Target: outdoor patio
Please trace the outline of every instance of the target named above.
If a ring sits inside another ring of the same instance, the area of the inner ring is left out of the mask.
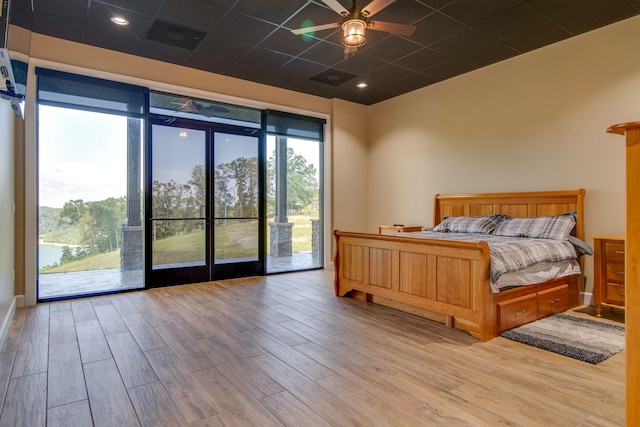
[[[90,294],[143,288],[143,270],[123,271],[119,269],[103,269],[77,272],[44,274],[39,275],[39,299],[46,299]],[[314,260],[311,253],[303,253],[290,256],[266,257],[268,273],[274,273],[303,270],[318,267],[318,261]]]

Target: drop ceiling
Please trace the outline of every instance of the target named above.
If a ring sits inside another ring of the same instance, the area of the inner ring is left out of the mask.
[[[415,90],[640,14],[640,0],[398,0],[376,13],[375,20],[415,25],[416,31],[409,37],[368,30],[366,43],[353,54],[344,55],[340,28],[319,31],[310,36],[294,35],[290,30],[306,26],[338,22],[342,19],[336,12],[319,0],[35,0],[32,21],[29,13],[31,0],[12,0],[11,21],[34,32],[81,43],[323,97],[341,99],[368,105]],[[116,26],[109,20],[114,14],[129,20],[129,26]],[[337,0],[344,8],[351,8],[351,0]],[[369,0],[364,0],[357,5],[365,7]],[[368,84],[366,88],[356,87],[361,82]]]

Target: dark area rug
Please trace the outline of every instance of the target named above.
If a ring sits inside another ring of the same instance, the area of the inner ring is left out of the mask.
[[[596,364],[623,350],[625,345],[625,327],[585,318],[562,314],[557,314],[501,333],[500,336],[519,342],[583,361]]]

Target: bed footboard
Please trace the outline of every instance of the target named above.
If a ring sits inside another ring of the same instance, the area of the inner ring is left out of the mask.
[[[472,335],[484,341],[492,338],[498,334],[493,319],[493,297],[489,281],[489,249],[486,241],[477,243],[419,239],[371,234],[334,231],[336,241],[335,272],[335,292],[337,296],[343,296],[352,291],[359,291],[368,296],[377,296],[430,311],[444,316],[447,325],[468,331]]]

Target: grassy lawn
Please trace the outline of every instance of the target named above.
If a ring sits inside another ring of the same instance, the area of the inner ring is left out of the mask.
[[[153,245],[154,264],[167,264],[198,261],[204,260],[205,248],[205,239],[204,230],[172,237],[156,241]],[[231,259],[255,257],[257,253],[256,245],[258,240],[248,236],[255,236],[257,226],[255,222],[244,223],[221,226],[216,229],[216,259]],[[110,252],[40,270],[41,274],[120,268],[120,250]],[[311,221],[313,217],[306,215],[289,216],[289,221],[294,223],[292,234],[293,253],[300,253],[311,252]],[[267,249],[269,244],[269,233],[267,229]]]

